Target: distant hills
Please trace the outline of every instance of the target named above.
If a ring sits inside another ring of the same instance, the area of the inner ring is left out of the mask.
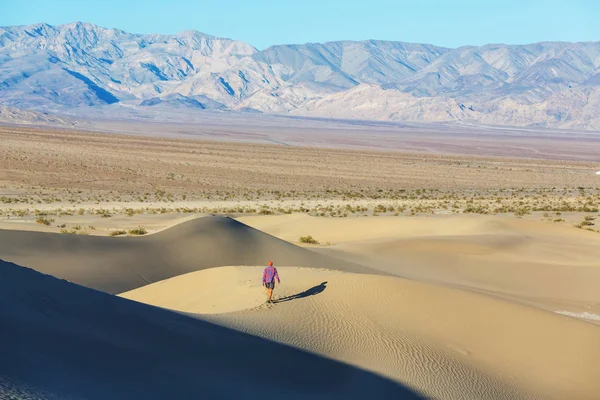
[[[573,43],[549,42],[524,45],[504,45],[468,46],[452,49],[430,45],[374,40],[357,42],[345,41],[314,44],[273,46],[262,51],[242,42],[210,36],[196,31],[185,31],[174,35],[138,34],[79,22],[58,26],[43,24],[0,28],[0,106],[48,112],[106,105],[162,109],[177,108],[252,111],[309,116],[379,120],[452,122],[587,129],[600,130],[600,42]]]

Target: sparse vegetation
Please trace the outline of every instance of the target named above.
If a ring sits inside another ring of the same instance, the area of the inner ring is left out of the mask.
[[[57,218],[59,228],[65,229],[72,216],[96,215],[103,218],[124,215],[133,217],[139,214],[200,213],[225,214],[285,214],[298,213],[327,218],[357,217],[378,215],[382,217],[435,214],[502,214],[579,226],[586,228],[595,227],[600,203],[600,188],[596,176],[581,174],[574,176],[554,172],[572,166],[568,163],[528,160],[523,162],[479,157],[414,155],[395,153],[348,152],[341,150],[290,149],[284,158],[275,159],[268,165],[254,162],[261,158],[240,145],[214,144],[190,141],[183,147],[165,141],[140,137],[134,147],[124,142],[122,149],[114,147],[112,137],[98,135],[96,146],[103,152],[88,151],[89,136],[76,133],[57,133],[56,142],[48,142],[53,159],[48,158],[47,146],[31,147],[32,154],[15,154],[15,150],[0,149],[0,159],[7,159],[25,173],[45,170],[54,159],[82,175],[81,187],[72,187],[71,182],[40,175],[38,186],[32,186],[30,176],[16,176],[6,183],[7,192],[0,196],[0,215],[7,220],[33,215],[39,224]],[[222,158],[241,160],[238,168],[211,174],[214,168],[222,168]],[[0,127],[0,133],[16,143],[23,140],[24,135]],[[155,156],[166,150],[172,155],[161,160],[160,170],[156,169]],[[145,149],[145,157],[131,157],[141,146]],[[201,166],[196,164],[199,154],[209,155]],[[415,174],[411,176],[397,172],[415,168]],[[304,168],[303,174],[296,174],[292,168]],[[246,170],[242,161],[257,167]],[[107,173],[121,178],[106,180]],[[81,219],[76,221],[87,227],[89,222]],[[595,213],[583,217],[572,213]],[[353,176],[339,172],[353,170]],[[60,137],[69,139],[68,148]],[[527,182],[516,188],[515,182]],[[574,161],[578,169],[583,165]],[[68,230],[83,231],[74,227]]]
[[[39,217],[36,219],[36,223],[48,226],[50,226],[54,221],[53,219],[49,219],[44,217]]]
[[[125,230],[114,230],[109,233],[109,236],[113,237],[117,236],[126,235],[127,233],[127,231]]]
[[[299,240],[301,243],[312,244],[319,244],[319,241],[318,241],[311,236],[309,235],[307,236],[303,236],[299,238]]]
[[[139,228],[132,229],[127,232],[131,235],[143,235],[147,234],[147,230],[146,229],[142,227],[137,227]]]

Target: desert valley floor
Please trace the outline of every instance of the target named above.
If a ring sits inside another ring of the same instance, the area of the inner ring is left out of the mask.
[[[4,126],[0,128],[0,280],[1,287],[0,392],[9,398],[53,399],[158,398],[265,398],[265,387],[281,398],[506,399],[595,399],[600,391],[600,210],[600,164],[573,141],[560,148],[574,157],[506,158],[505,154],[470,155],[288,146],[259,143],[230,143],[187,139]],[[271,259],[282,277],[272,304],[266,303],[261,281],[262,268]]]

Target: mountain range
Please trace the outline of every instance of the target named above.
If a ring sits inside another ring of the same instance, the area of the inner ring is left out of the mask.
[[[483,46],[466,46],[454,49],[430,45],[388,41],[347,41],[273,46],[261,51],[243,42],[210,36],[196,31],[184,31],[174,35],[138,34],[77,22],[58,26],[43,24],[0,28],[0,106],[34,111],[59,112],[75,108],[108,106],[162,109],[176,108],[250,111],[305,116],[375,120],[455,122],[497,125],[538,126],[600,130],[600,42],[548,42],[523,45],[492,44]]]

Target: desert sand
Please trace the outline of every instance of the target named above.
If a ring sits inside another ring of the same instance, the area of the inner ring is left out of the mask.
[[[242,201],[246,195],[255,196],[257,191],[274,191],[282,195],[288,192],[333,195],[332,191],[347,192],[418,189],[470,190],[553,187],[598,187],[598,151],[586,157],[547,159],[510,158],[504,153],[486,153],[486,157],[457,155],[447,151],[412,153],[241,143],[232,143],[138,136],[0,126],[0,182],[1,196],[26,195],[44,201],[75,203],[82,201],[103,203],[110,199],[136,201],[140,199],[165,201],[191,199],[219,198],[220,194],[235,195]],[[594,149],[585,140],[573,141],[578,148]],[[555,151],[563,151],[569,147],[562,141],[554,146]]]
[[[397,276],[483,292],[555,312],[564,311],[600,315],[600,292],[597,287],[600,280],[600,234],[547,222],[519,219],[507,216],[485,216],[463,215],[458,216],[378,217],[335,219],[318,218],[304,215],[240,217],[240,221],[284,240],[296,243],[301,236],[311,235],[321,243],[329,243],[331,246],[309,246],[321,253],[350,261]],[[590,322],[598,322],[590,317]]]
[[[123,294],[126,298],[189,313],[199,313],[198,318],[340,360],[404,383],[430,397],[464,399],[531,398],[593,398],[600,389],[600,372],[592,366],[600,355],[599,328],[590,324],[484,296],[392,277],[353,274],[336,271],[284,267],[279,269],[282,281],[275,304],[259,305],[265,294],[260,285],[261,267],[222,267],[173,278]]]
[[[0,230],[0,253],[3,259],[88,287],[109,293],[116,294],[178,275],[211,267],[246,264],[251,261],[258,265],[269,258],[276,258],[281,264],[315,267],[341,268],[355,272],[377,272],[369,268],[309,251],[269,235],[226,217],[208,216],[190,220],[152,235],[140,237],[105,237],[70,235],[54,233]]]
[[[600,357],[600,328],[591,316],[599,315],[599,234],[571,227],[504,216],[464,216],[323,218],[292,214],[233,218],[208,216],[191,219],[144,237],[102,237],[8,230],[1,231],[0,249],[5,296],[5,326],[14,326],[12,341],[24,334],[21,347],[11,350],[8,361],[26,352],[21,370],[5,366],[1,381],[6,390],[95,398],[106,388],[97,376],[119,381],[119,393],[139,394],[154,388],[150,397],[170,391],[168,382],[177,382],[184,397],[192,393],[211,393],[208,397],[220,397],[209,384],[195,392],[187,380],[192,372],[207,369],[242,381],[272,364],[285,383],[283,392],[303,398],[307,394],[293,385],[303,374],[279,367],[283,356],[291,369],[301,364],[313,374],[322,362],[340,362],[364,378],[382,397],[421,396],[448,399],[593,399],[600,389],[600,376],[595,364]],[[154,362],[171,373],[172,379],[140,389],[135,380],[119,380],[120,370],[109,368],[111,356],[128,360],[121,368],[136,369],[143,377],[153,376],[142,363]],[[260,281],[262,267],[245,265],[262,265],[269,259],[276,261],[283,283],[276,291],[276,303],[267,305]],[[308,385],[313,397],[363,398],[365,394],[343,385]],[[80,359],[71,354],[59,332],[76,337],[76,353],[95,358],[99,347],[103,352],[100,365],[79,371]],[[41,363],[38,354],[49,351],[44,346],[53,347],[44,362],[64,365],[53,372],[56,382],[31,373],[32,363]],[[249,341],[262,340],[265,346],[292,346],[274,350],[272,361],[237,344],[237,334]],[[300,236],[311,234],[327,245],[298,244]],[[217,369],[211,367],[223,346],[229,349]],[[60,281],[16,265],[28,267],[72,282]],[[118,299],[74,284],[119,295]],[[67,374],[87,386],[69,382]],[[24,341],[37,343],[30,352]],[[238,365],[224,372],[226,362]],[[190,361],[194,350],[198,362]],[[223,397],[235,396],[229,390]]]
[[[76,285],[14,264],[0,261],[0,293],[2,297],[0,341],[0,394],[3,399],[195,399],[199,398],[226,399],[238,398],[257,399],[265,397],[265,366],[271,366],[277,373],[277,379],[269,379],[269,389],[283,398],[296,399],[363,398],[376,393],[383,397],[399,399],[418,399],[418,395],[401,384],[365,370],[292,347],[186,316],[130,301]]]
[[[585,142],[564,139],[562,148],[553,140],[511,138],[525,147],[495,149],[499,139],[487,140],[485,157],[461,155],[444,141],[422,154],[373,151],[361,146],[346,150],[249,143],[206,142],[184,139],[190,136],[148,137],[0,126],[0,283],[1,289],[0,396],[53,399],[158,398],[264,398],[269,389],[282,398],[304,398],[595,399],[600,391],[597,362],[600,358],[600,238],[598,227],[600,200],[597,155]],[[259,273],[269,259],[280,269],[283,284],[276,289],[276,304],[266,304]],[[301,236],[311,236],[320,243],[300,243]],[[522,159],[534,149],[538,160]]]

